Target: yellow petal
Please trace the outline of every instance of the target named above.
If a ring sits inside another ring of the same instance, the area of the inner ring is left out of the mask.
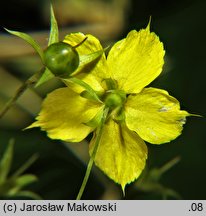
[[[99,147],[95,159],[95,163],[106,175],[117,183],[120,184],[124,192],[125,185],[135,180],[141,173],[145,166],[146,161],[147,157],[147,148],[144,142],[136,133],[129,130],[126,126],[118,124],[111,119],[104,125],[103,133],[101,138]],[[90,148],[90,154],[91,154],[95,140],[95,136],[91,141]]]
[[[146,86],[151,82],[161,73],[164,62],[163,58],[165,53],[163,46],[156,34],[150,31],[149,26],[145,29],[143,29],[138,32],[134,30],[129,33],[126,38],[118,42],[114,45],[109,53],[107,61],[110,68],[110,72],[113,78],[118,82],[119,88],[123,90],[128,93],[138,93]]]
[[[178,101],[173,97],[168,94],[168,92],[160,89],[150,88],[145,88],[139,94],[135,95],[130,95],[127,100],[125,107],[126,124],[128,128],[138,133],[139,136],[146,141],[155,144],[160,144],[168,142],[174,139],[181,134],[183,127],[184,122],[185,124],[186,117],[190,115],[189,113],[180,109],[180,105]]]
[[[81,65],[81,61],[79,67],[75,72],[73,75],[77,74],[84,73],[83,75],[77,75],[78,78],[83,78],[83,81],[88,82],[88,83],[93,89],[97,91],[102,90],[103,92],[103,88],[101,86],[102,80],[107,77],[109,77],[106,59],[105,55],[103,52],[102,56],[90,64],[85,65]],[[74,46],[78,44],[84,40],[86,36],[87,38],[80,46],[76,48],[77,51],[80,56],[83,55],[89,54],[103,49],[98,39],[93,36],[89,34],[85,35],[82,33],[74,33],[67,35],[64,40],[64,42]],[[91,74],[92,78],[89,78],[90,74]],[[99,83],[98,85],[97,87],[97,83]],[[76,90],[79,91],[81,90]]]
[[[54,91],[47,96],[43,103],[41,111],[37,117],[37,121],[27,128],[37,127],[41,127],[42,130],[47,131],[49,137],[53,139],[59,139],[74,142],[78,142],[84,139],[90,132],[94,130],[94,128],[89,127],[84,124],[88,122],[102,109],[101,104],[90,101],[79,96],[79,95],[67,87],[65,88],[61,88]]]

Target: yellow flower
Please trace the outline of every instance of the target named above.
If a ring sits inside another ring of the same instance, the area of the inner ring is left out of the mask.
[[[104,126],[103,132],[95,159],[95,164],[107,175],[121,186],[123,190],[127,184],[135,180],[141,173],[145,166],[147,155],[147,147],[144,140],[152,144],[160,144],[168,142],[174,139],[181,134],[183,124],[185,123],[185,118],[190,115],[188,112],[180,110],[179,102],[166,91],[154,88],[144,88],[149,84],[161,73],[164,62],[164,56],[165,52],[163,46],[158,37],[155,33],[151,32],[148,25],[146,29],[143,29],[138,32],[134,30],[128,33],[127,37],[114,44],[107,57],[103,54],[96,65],[81,67],[76,71],[76,77],[82,80],[93,88],[99,97],[99,100],[94,100],[86,93],[84,88],[74,84],[69,80],[64,80],[68,87],[58,89],[49,94],[43,103],[41,111],[36,121],[29,127],[41,127],[41,129],[47,131],[49,137],[53,139],[59,139],[72,142],[77,142],[83,140],[90,132],[94,132],[93,138],[90,143],[90,155],[94,146],[97,133],[96,129],[105,107],[109,108],[109,114]],[[87,35],[87,39],[82,45],[77,48],[79,54],[85,54],[102,49],[100,42],[93,35]],[[81,33],[67,35],[64,41],[72,45],[81,42],[85,35]]]

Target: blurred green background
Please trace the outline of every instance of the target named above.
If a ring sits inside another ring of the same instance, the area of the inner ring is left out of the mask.
[[[206,106],[205,86],[206,72],[206,45],[205,41],[206,35],[206,20],[205,16],[206,0],[184,0],[176,1],[148,0],[144,1],[136,0],[55,0],[53,4],[55,12],[60,28],[61,38],[71,32],[81,31],[85,33],[91,33],[100,38],[104,47],[125,36],[132,29],[139,29],[146,26],[151,15],[152,17],[151,29],[157,33],[164,44],[166,52],[164,71],[150,86],[166,89],[181,102],[182,108],[192,113],[205,116]],[[81,143],[71,144],[49,140],[46,134],[37,129],[21,131],[33,121],[40,108],[41,103],[46,94],[63,84],[54,79],[36,89],[29,89],[18,101],[17,105],[10,110],[0,121],[0,156],[2,156],[11,137],[15,139],[14,154],[11,172],[13,172],[35,153],[39,154],[39,159],[24,172],[34,174],[38,177],[38,181],[28,185],[27,189],[35,192],[45,199],[75,199],[83,177],[88,157],[88,143],[85,141]],[[157,146],[148,144],[149,150],[148,169],[160,167],[177,156],[181,158],[180,162],[165,173],[158,182],[158,187],[151,184],[148,190],[141,190],[138,181],[126,187],[126,197],[122,196],[121,189],[105,176],[95,167],[87,187],[83,199],[161,199],[165,188],[170,188],[179,193],[182,199],[206,199],[206,168],[206,147],[205,118],[192,117],[188,120],[180,137],[168,144]],[[48,40],[49,24],[49,0],[33,0],[29,1],[23,0],[16,1],[12,0],[2,0],[0,8],[0,108],[12,96],[19,85],[41,67],[40,61],[33,51],[31,47],[22,40],[9,35],[4,31],[3,27],[29,33],[45,48]],[[170,199],[175,198],[171,195]]]

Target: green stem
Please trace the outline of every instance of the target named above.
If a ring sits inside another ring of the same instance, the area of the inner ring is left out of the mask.
[[[17,90],[13,97],[9,100],[1,110],[0,113],[0,119],[4,116],[11,107],[15,104],[18,99],[25,91],[29,86],[36,83],[42,74],[43,70],[40,70],[23,83]]]
[[[82,196],[84,191],[90,175],[94,161],[96,154],[97,153],[100,142],[101,137],[102,135],[104,124],[106,120],[109,109],[107,108],[106,108],[103,113],[100,125],[98,129],[96,140],[94,146],[93,151],[88,164],[87,167],[87,168],[82,184],[78,194],[76,200],[80,200]]]
[[[35,154],[30,157],[32,158],[30,158],[16,171],[12,176],[12,177],[16,177],[21,175],[26,170],[38,159],[39,155],[37,154]]]

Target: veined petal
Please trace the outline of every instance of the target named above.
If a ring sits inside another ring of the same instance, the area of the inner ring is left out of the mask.
[[[147,157],[147,148],[144,142],[136,133],[131,131],[124,125],[120,125],[115,122],[111,119],[105,124],[99,146],[95,159],[95,164],[109,177],[117,183],[121,185],[124,192],[125,185],[135,180],[141,173],[145,166],[146,161]],[[90,154],[91,154],[95,140],[95,135],[91,142],[90,147]]]
[[[79,68],[73,74],[73,75],[81,73],[84,73],[83,77],[84,75],[83,81],[87,82],[89,79],[89,84],[94,90],[99,91],[100,86],[102,82],[103,79],[109,77],[107,64],[105,54],[103,53],[100,58],[91,62],[90,64],[81,64],[81,61]],[[85,35],[82,33],[74,33],[67,35],[64,40],[64,42],[74,46],[78,44],[84,40],[86,36],[87,38],[81,45],[76,48],[77,51],[80,56],[83,55],[90,54],[92,53],[103,49],[98,39],[95,37],[89,34]],[[98,89],[96,89],[97,85],[97,81],[99,83],[98,88]],[[90,76],[91,73],[92,78],[86,76]],[[92,83],[91,80],[95,80]]]
[[[119,88],[123,90],[128,93],[138,93],[146,86],[151,82],[161,73],[164,62],[163,58],[165,53],[163,46],[159,39],[157,35],[149,30],[149,26],[145,29],[143,29],[138,32],[133,30],[128,34],[126,38],[118,42],[114,45],[110,51],[107,59],[113,79],[114,79],[118,82]]]
[[[59,139],[72,142],[78,142],[84,139],[90,132],[95,129],[91,127],[88,127],[85,123],[89,122],[102,108],[102,104],[90,101],[81,97],[76,93],[67,87],[61,88],[54,91],[47,96],[42,105],[42,109],[37,117],[37,121],[27,128],[37,127],[41,127],[42,130],[47,131],[49,137],[53,139]]]
[[[182,128],[183,130],[183,125],[186,121],[186,117],[190,115],[189,113],[183,110],[180,110],[180,105],[178,101],[173,97],[168,94],[168,92],[160,89],[152,88],[145,88],[139,94],[135,95],[130,95],[127,99],[125,106],[125,110],[126,124],[130,130],[135,131],[141,138],[150,143],[155,144],[160,144],[168,142],[174,139],[181,134]]]

